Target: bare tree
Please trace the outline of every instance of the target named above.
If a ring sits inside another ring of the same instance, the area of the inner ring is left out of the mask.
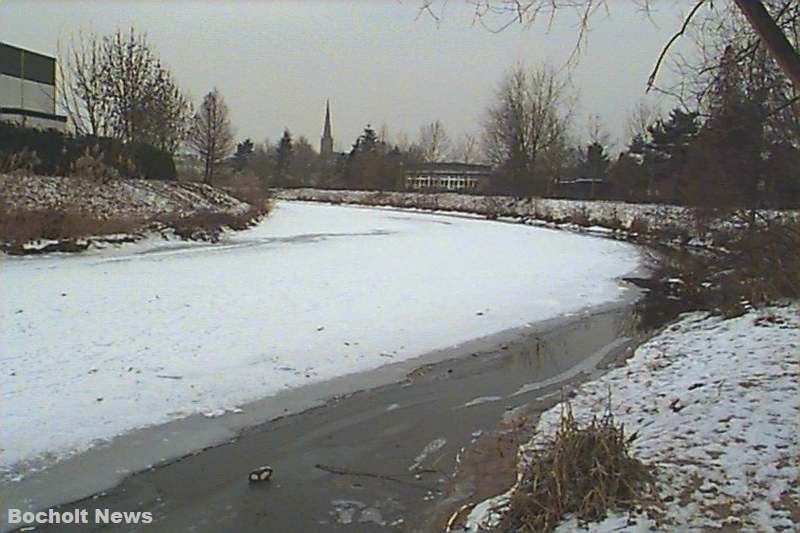
[[[99,136],[111,136],[127,143],[147,143],[174,154],[186,135],[192,113],[190,102],[180,90],[170,72],[163,66],[145,37],[131,29],[126,33],[120,30],[112,35],[103,37],[81,35],[72,41],[71,49],[65,61],[67,66],[61,73],[64,80],[64,106],[78,133]]]
[[[421,127],[419,137],[418,144],[422,151],[425,162],[435,162],[443,160],[447,154],[450,146],[450,140],[441,122],[438,120]]]
[[[690,34],[694,41],[697,53],[690,57],[679,56],[674,65],[680,76],[680,81],[668,89],[669,94],[677,95],[682,101],[691,101],[708,117],[715,95],[715,89],[726,72],[736,82],[745,98],[764,107],[766,132],[772,139],[779,139],[790,144],[800,144],[800,93],[769,54],[759,36],[737,10],[715,12],[697,18]],[[800,4],[791,0],[772,0],[770,4],[777,24],[795,43],[800,43]]]
[[[779,12],[787,5],[799,9],[797,0],[733,0],[723,5],[712,0],[692,0],[682,25],[665,45],[656,62],[648,82],[648,88],[653,86],[660,67],[673,44],[687,32],[695,16],[704,8],[731,12],[735,10],[742,14],[769,54],[780,66],[785,75],[791,80],[795,90],[800,91],[800,55],[795,34],[793,45],[785,31],[776,20]],[[575,58],[586,43],[591,20],[599,12],[607,12],[615,2],[607,0],[464,0],[474,7],[474,20],[493,32],[500,32],[516,23],[531,25],[542,19],[550,26],[559,13],[566,12],[579,20],[575,49],[571,59]],[[421,0],[419,12],[428,14],[437,19],[441,17],[448,0]],[[651,10],[654,0],[629,0],[646,14]]]
[[[405,132],[400,132],[394,136],[394,145],[402,152],[408,151],[412,147],[412,142],[409,137]]]
[[[378,139],[383,143],[388,143],[389,138],[390,136],[389,131],[388,124],[384,121],[379,129],[378,134]]]
[[[479,137],[471,133],[464,133],[461,137],[451,152],[451,156],[454,160],[469,164],[475,163],[481,160],[481,150]]]
[[[103,65],[103,49],[101,40],[95,35],[80,35],[71,39],[69,52],[67,56],[62,55],[59,45],[59,55],[62,59],[58,63],[60,77],[64,86],[61,92],[62,105],[78,135],[104,136],[107,132],[108,101],[104,98],[103,91],[104,70]]]
[[[229,117],[228,108],[218,90],[215,88],[205,96],[203,101],[194,118],[193,125],[188,141],[191,146],[204,162],[204,182],[211,184],[216,166],[234,150],[234,139]]]
[[[654,124],[660,118],[660,111],[658,107],[650,104],[644,100],[640,100],[631,111],[626,123],[626,130],[630,139],[639,138],[645,142],[649,137],[649,133],[648,128]]]
[[[754,30],[759,36],[764,47],[776,61],[787,76],[791,79],[796,91],[800,92],[800,55],[797,50],[798,43],[796,29],[794,36],[794,46],[789,40],[783,30],[776,22],[765,7],[764,2],[753,0],[734,0],[737,5]],[[796,1],[770,2],[779,6],[782,11],[792,9],[795,22],[800,14],[800,6]]]
[[[595,143],[601,145],[606,148],[609,148],[612,144],[613,139],[603,123],[602,119],[598,113],[588,115],[587,124],[587,131],[590,144],[591,143]]]
[[[115,136],[126,142],[146,142],[173,153],[186,131],[185,126],[191,114],[191,108],[188,101],[178,89],[170,73],[162,65],[144,36],[131,29],[127,34],[119,30],[112,36],[104,38],[104,97],[108,100],[110,109],[110,126]]]
[[[508,186],[512,191],[524,193],[541,193],[546,191],[555,172],[552,166],[563,159],[560,154],[564,151],[572,118],[575,101],[569,81],[560,77],[553,68],[545,65],[533,70],[518,66],[509,73],[498,90],[495,103],[489,108],[485,123],[484,142],[487,155],[494,164],[503,169],[509,180]]]

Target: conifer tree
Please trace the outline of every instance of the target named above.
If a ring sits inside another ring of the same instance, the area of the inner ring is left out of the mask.
[[[275,171],[276,177],[283,186],[290,178],[289,171],[293,155],[293,142],[291,133],[287,127],[284,131],[277,148],[275,156]]]

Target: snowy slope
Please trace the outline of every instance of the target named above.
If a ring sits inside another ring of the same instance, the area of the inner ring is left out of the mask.
[[[199,212],[218,212],[238,214],[246,211],[249,206],[221,190],[202,183],[132,179],[114,179],[104,183],[82,178],[53,176],[0,174],[0,203],[8,208],[35,210],[72,210],[92,213],[100,218],[151,217],[161,214],[178,215],[182,216]]]
[[[627,431],[639,433],[633,444],[633,454],[654,466],[663,506],[660,525],[642,515],[612,515],[602,522],[589,524],[584,528],[594,532],[670,530],[681,531],[743,530],[748,531],[794,531],[799,526],[788,502],[800,502],[800,439],[800,392],[798,388],[800,356],[800,305],[773,307],[728,320],[696,313],[685,317],[637,349],[627,364],[580,388],[571,405],[579,421],[604,413],[611,392],[611,410]],[[559,405],[542,415],[533,444],[541,443],[544,435],[552,435],[558,425],[561,409]],[[472,517],[473,532],[481,522],[492,519],[491,507],[502,507],[507,500],[507,494],[476,507]],[[582,529],[574,518],[563,523],[557,531],[568,532]]]
[[[92,441],[199,412],[212,413],[292,387],[386,364],[512,327],[616,299],[624,290],[615,279],[638,267],[639,253],[628,244],[520,225],[444,216],[314,204],[279,203],[272,216],[255,228],[231,235],[219,244],[151,241],[69,257],[4,258],[0,264],[0,465],[7,475],[25,470],[24,462],[48,453],[47,460],[91,446]]]

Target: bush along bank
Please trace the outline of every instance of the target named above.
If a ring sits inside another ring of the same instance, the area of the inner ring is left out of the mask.
[[[226,229],[239,230],[247,228],[268,214],[271,204],[267,193],[225,191],[197,183],[157,182],[127,179],[114,179],[101,183],[90,179],[40,176],[0,175],[0,250],[12,255],[23,255],[53,252],[79,252],[94,246],[103,246],[135,241],[152,234],[187,239],[217,241]]]

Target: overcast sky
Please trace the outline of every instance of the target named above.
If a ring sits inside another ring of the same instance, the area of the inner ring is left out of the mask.
[[[308,1],[156,1],[0,0],[0,40],[53,55],[79,31],[105,33],[132,26],[146,34],[158,53],[196,103],[215,85],[228,101],[237,138],[277,139],[285,126],[318,146],[326,97],[331,100],[335,146],[345,150],[368,122],[377,129],[386,124],[391,139],[402,131],[414,138],[422,124],[439,118],[453,138],[467,131],[478,132],[484,112],[504,74],[517,62],[533,65],[544,61],[561,67],[573,51],[578,19],[566,11],[551,28],[514,26],[497,35],[473,24],[470,9],[463,0],[450,0],[440,24],[430,17],[417,18],[418,0]],[[645,82],[658,53],[680,23],[680,13],[673,1],[663,1],[649,20],[629,1],[613,0],[611,14],[601,13],[594,19],[588,47],[571,74],[582,101],[577,118],[578,129],[585,132],[588,114],[597,112],[614,137],[622,138],[628,112],[644,95]]]

